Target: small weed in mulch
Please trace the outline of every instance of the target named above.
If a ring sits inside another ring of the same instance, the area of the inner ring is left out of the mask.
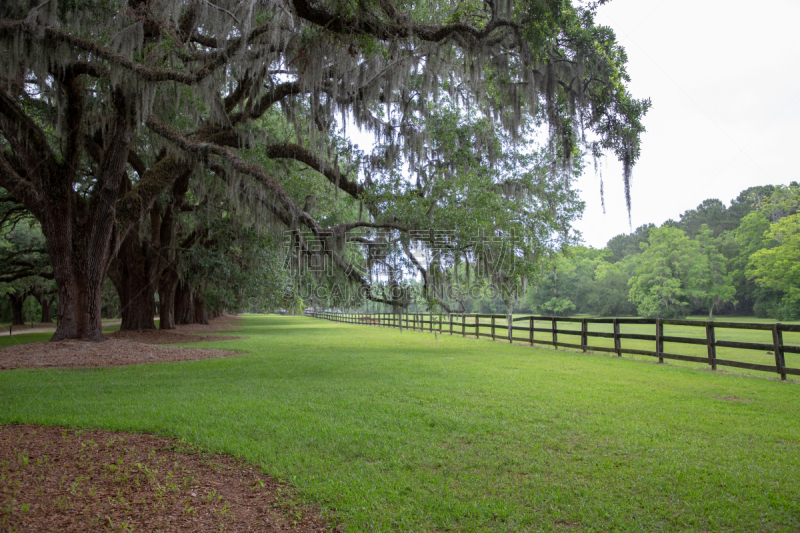
[[[259,472],[257,468],[229,457],[207,453],[183,442],[159,437],[102,431],[16,425],[0,427],[0,531],[36,532],[51,531],[160,531],[164,532],[211,531],[321,532],[331,530],[317,512],[295,502],[290,489],[275,482]]]

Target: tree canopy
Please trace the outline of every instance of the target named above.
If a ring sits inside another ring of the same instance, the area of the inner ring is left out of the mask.
[[[501,279],[525,275],[520,269],[570,241],[569,223],[581,209],[570,183],[584,156],[611,150],[623,163],[626,192],[640,149],[641,120],[650,103],[628,95],[625,53],[610,29],[594,23],[596,4],[584,5],[567,0],[517,1],[434,1],[369,0],[352,3],[339,0],[85,0],[12,0],[0,6],[0,134],[0,184],[41,223],[59,292],[58,328],[54,338],[78,337],[99,339],[101,287],[116,252],[135,232],[154,235],[155,226],[172,228],[172,212],[197,205],[185,201],[190,182],[211,178],[224,183],[249,217],[274,234],[281,228],[293,230],[300,255],[309,256],[319,247],[348,283],[366,289],[366,298],[402,306],[403,297],[380,295],[372,287],[398,275],[403,268],[415,270],[432,286],[449,264],[463,260],[487,264],[492,254],[475,244],[476,231],[506,241],[514,234],[513,251],[490,271]],[[409,249],[414,240],[434,249],[433,230],[449,230],[453,235],[436,263],[422,264]],[[365,154],[347,139],[353,125],[375,136],[374,151]],[[141,272],[167,272],[166,261],[148,262]],[[147,243],[128,241],[128,252],[147,256]],[[531,144],[536,131],[545,131],[549,140],[542,145]],[[348,254],[342,243],[359,243],[360,254]],[[171,253],[158,238],[158,257]],[[339,211],[314,212],[315,204]],[[385,274],[372,276],[376,264]]]

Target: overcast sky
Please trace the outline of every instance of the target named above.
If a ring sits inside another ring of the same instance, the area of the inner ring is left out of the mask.
[[[641,159],[634,168],[631,217],[633,228],[651,222],[658,225],[709,198],[718,198],[728,206],[741,190],[754,185],[787,183],[800,180],[800,170],[792,154],[798,150],[800,113],[800,43],[796,27],[800,18],[800,1],[765,0],[757,3],[734,0],[710,0],[703,2],[683,0],[614,0],[600,9],[597,22],[612,27],[628,55],[631,93],[636,97],[651,97],[652,107],[644,121],[647,131],[643,137]],[[599,178],[590,167],[577,184],[587,205],[583,220],[575,224],[588,246],[603,247],[612,236],[630,231],[624,199],[620,167],[610,155],[604,170],[606,214],[602,212],[599,190]]]

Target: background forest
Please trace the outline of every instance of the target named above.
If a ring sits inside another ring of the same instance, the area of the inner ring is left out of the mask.
[[[680,317],[688,315],[752,315],[783,320],[800,318],[800,213],[800,186],[794,181],[788,186],[761,186],[745,189],[727,206],[717,199],[709,200],[658,227],[653,224],[643,225],[631,233],[616,236],[602,249],[574,245],[545,268],[541,282],[529,290],[519,304],[519,310],[559,316],[578,314],[609,316]],[[489,311],[489,301],[474,304],[483,311]]]

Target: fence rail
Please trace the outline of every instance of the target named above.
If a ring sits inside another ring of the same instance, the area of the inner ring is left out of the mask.
[[[430,313],[378,313],[374,314],[319,312],[309,316],[337,322],[397,328],[503,340],[533,345],[537,344],[588,351],[637,355],[658,358],[660,363],[667,359],[709,364],[714,371],[719,366],[725,366],[777,373],[785,381],[790,374],[800,376],[800,368],[786,367],[785,353],[800,354],[800,346],[784,343],[783,332],[800,332],[800,325],[726,322],[690,320],[626,318],[580,318],[533,316],[514,317],[509,320],[506,315],[474,314],[442,315]],[[717,358],[717,347],[766,352],[774,356],[774,365]],[[717,340],[716,335],[718,329],[769,331],[772,335],[772,343]],[[701,345],[706,347],[705,357],[665,352],[664,343],[684,345]],[[664,326],[685,326],[701,328],[702,337],[690,337],[664,334]],[[655,334],[622,332],[622,325],[653,325]],[[653,351],[623,346],[622,340],[646,341],[653,342]],[[613,346],[594,346],[589,344],[589,338],[613,340]],[[589,325],[610,325],[610,331],[589,331]],[[559,341],[560,335],[580,338],[580,343]],[[579,324],[581,329],[567,329],[566,324]]]

